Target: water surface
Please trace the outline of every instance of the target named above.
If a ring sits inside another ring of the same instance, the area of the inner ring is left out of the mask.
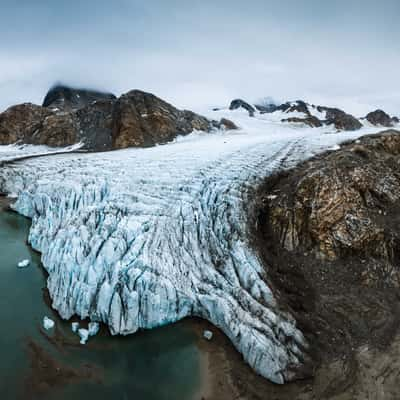
[[[125,337],[110,337],[105,327],[85,346],[79,345],[79,339],[71,330],[70,322],[62,321],[46,302],[45,275],[40,263],[40,257],[26,243],[30,220],[11,212],[0,210],[0,295],[1,299],[0,320],[0,391],[2,400],[23,398],[34,399],[99,399],[181,400],[192,399],[200,384],[200,355],[196,343],[197,337],[187,324],[182,323]],[[56,328],[51,331],[43,331],[42,320],[45,314],[56,321]],[[27,269],[17,269],[17,263],[24,259],[32,260]],[[43,359],[31,351],[32,347],[46,356]],[[43,373],[46,378],[42,383]]]

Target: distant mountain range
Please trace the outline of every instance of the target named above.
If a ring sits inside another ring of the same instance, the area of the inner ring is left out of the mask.
[[[241,99],[236,99],[231,102],[229,109],[232,110],[242,109],[248,112],[252,118],[257,112],[261,114],[274,114],[282,116],[281,122],[295,123],[307,125],[311,127],[320,127],[329,125],[333,125],[338,130],[342,130],[351,131],[360,129],[365,122],[375,126],[386,127],[392,127],[399,123],[398,117],[392,117],[382,110],[377,110],[369,113],[363,118],[359,119],[341,109],[311,104],[299,100],[292,102],[288,102],[278,105],[273,103],[259,104],[252,105]]]
[[[132,90],[117,98],[114,94],[59,85],[49,89],[41,106],[29,103],[13,106],[0,114],[0,144],[24,143],[31,144],[42,144],[55,147],[63,147],[82,142],[82,147],[89,151],[100,151],[133,147],[146,147],[168,142],[180,135],[185,135],[195,131],[209,132],[215,129],[234,129],[238,127],[231,121],[224,118],[218,121],[204,117],[191,111],[179,109],[152,94],[137,90]],[[376,126],[391,127],[399,123],[399,118],[390,116],[382,110],[377,110],[360,119],[337,108],[313,105],[300,100],[280,104],[266,103],[253,105],[241,99],[235,99],[230,103],[229,110],[245,110],[251,118],[257,115],[269,114],[272,119],[280,123],[314,127],[332,126],[338,130],[354,131],[366,124]]]

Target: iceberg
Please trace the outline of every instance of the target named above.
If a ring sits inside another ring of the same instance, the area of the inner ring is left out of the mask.
[[[25,259],[21,261],[17,264],[18,268],[25,268],[29,266],[30,264],[30,260],[26,259]]]
[[[77,333],[79,328],[79,324],[78,322],[75,322],[71,323],[71,328],[72,332]]]
[[[55,325],[55,322],[51,319],[46,316],[43,319],[43,325],[44,329],[48,330],[52,329]]]
[[[207,330],[206,329],[203,333],[203,337],[207,340],[211,340],[213,336],[213,333],[211,331]]]
[[[80,338],[80,344],[86,344],[89,337],[89,331],[87,329],[81,328],[79,329],[78,330],[78,334]]]

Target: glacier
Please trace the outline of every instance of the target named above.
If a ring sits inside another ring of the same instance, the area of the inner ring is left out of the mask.
[[[242,128],[238,131],[206,133],[197,132],[168,144],[144,149],[130,149],[91,154],[56,154],[17,161],[4,163],[0,171],[0,190],[17,197],[13,207],[16,211],[32,219],[28,242],[42,254],[42,263],[48,274],[47,284],[54,308],[62,318],[69,319],[74,315],[108,325],[111,333],[125,335],[175,322],[189,316],[204,318],[223,331],[253,370],[270,380],[280,384],[295,379],[307,359],[308,344],[291,315],[280,307],[277,294],[268,282],[268,272],[249,243],[248,226],[248,213],[255,188],[262,179],[276,170],[293,166],[301,160],[337,145],[342,141],[373,132],[366,129],[349,133],[334,133],[327,128],[298,128],[268,119],[268,114],[251,118],[239,111],[229,112],[223,110],[216,113],[233,121]]]

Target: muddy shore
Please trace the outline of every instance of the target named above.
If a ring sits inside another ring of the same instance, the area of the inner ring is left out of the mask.
[[[396,336],[389,347],[383,351],[365,346],[353,350],[352,363],[349,364],[345,356],[321,365],[315,372],[315,378],[281,385],[277,385],[270,382],[258,375],[246,364],[225,335],[206,321],[194,319],[188,322],[198,335],[199,347],[202,353],[203,385],[195,400],[230,400],[234,399],[251,400],[379,400],[385,399],[394,400],[399,398],[398,391],[400,383],[400,335]],[[208,341],[203,338],[203,333],[205,329],[213,331],[213,339]]]

